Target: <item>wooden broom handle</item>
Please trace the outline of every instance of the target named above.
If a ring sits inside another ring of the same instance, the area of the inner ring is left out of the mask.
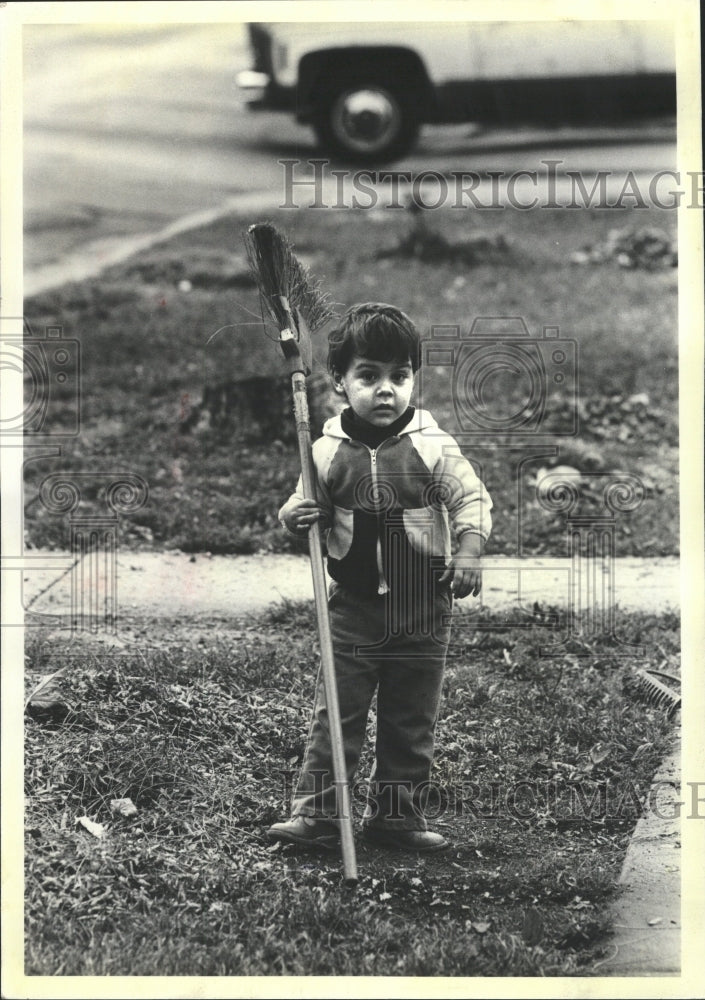
[[[338,805],[344,877],[346,884],[353,885],[358,882],[350,798],[343,742],[327,596],[327,587],[321,545],[321,525],[316,521],[310,527],[308,538],[320,647],[321,665],[332,753],[333,773]],[[292,375],[294,409],[302,475],[304,498],[317,500],[305,375],[296,370]]]

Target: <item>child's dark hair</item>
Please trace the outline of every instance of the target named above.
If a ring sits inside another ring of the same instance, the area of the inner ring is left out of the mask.
[[[383,303],[363,303],[351,307],[344,315],[340,323],[329,335],[328,369],[332,373],[345,374],[354,355],[385,362],[406,362],[408,358],[415,373],[421,365],[420,338],[417,328],[409,317],[397,307]]]

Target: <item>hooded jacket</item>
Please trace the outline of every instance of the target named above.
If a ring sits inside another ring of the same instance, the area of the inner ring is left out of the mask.
[[[421,573],[427,580],[444,567],[451,553],[450,526],[459,538],[464,532],[474,532],[487,539],[491,530],[491,498],[468,460],[463,456],[455,439],[441,429],[428,411],[416,410],[409,424],[373,448],[349,436],[344,430],[339,415],[326,420],[321,437],[313,443],[318,501],[329,525],[326,535],[328,573],[332,578],[348,589],[366,596],[396,591],[415,582]],[[289,509],[304,498],[301,477],[295,492],[279,510],[281,523]]]

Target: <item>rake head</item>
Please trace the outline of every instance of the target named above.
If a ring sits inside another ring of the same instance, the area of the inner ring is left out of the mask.
[[[681,696],[664,682],[658,675],[660,671],[636,670],[637,687],[639,692],[649,704],[666,709],[669,716],[676,712],[681,706]],[[670,675],[661,675],[676,683],[680,683],[677,678]]]

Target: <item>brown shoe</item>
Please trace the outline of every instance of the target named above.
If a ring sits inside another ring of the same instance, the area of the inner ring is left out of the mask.
[[[450,844],[442,835],[431,831],[411,830],[395,830],[387,827],[365,826],[362,831],[364,839],[371,844],[392,849],[419,852],[427,852],[440,851],[448,848]]]
[[[335,850],[339,843],[339,832],[337,826],[333,822],[320,818],[304,816],[297,816],[288,821],[273,824],[266,832],[268,839],[279,840],[309,847],[327,850]]]

